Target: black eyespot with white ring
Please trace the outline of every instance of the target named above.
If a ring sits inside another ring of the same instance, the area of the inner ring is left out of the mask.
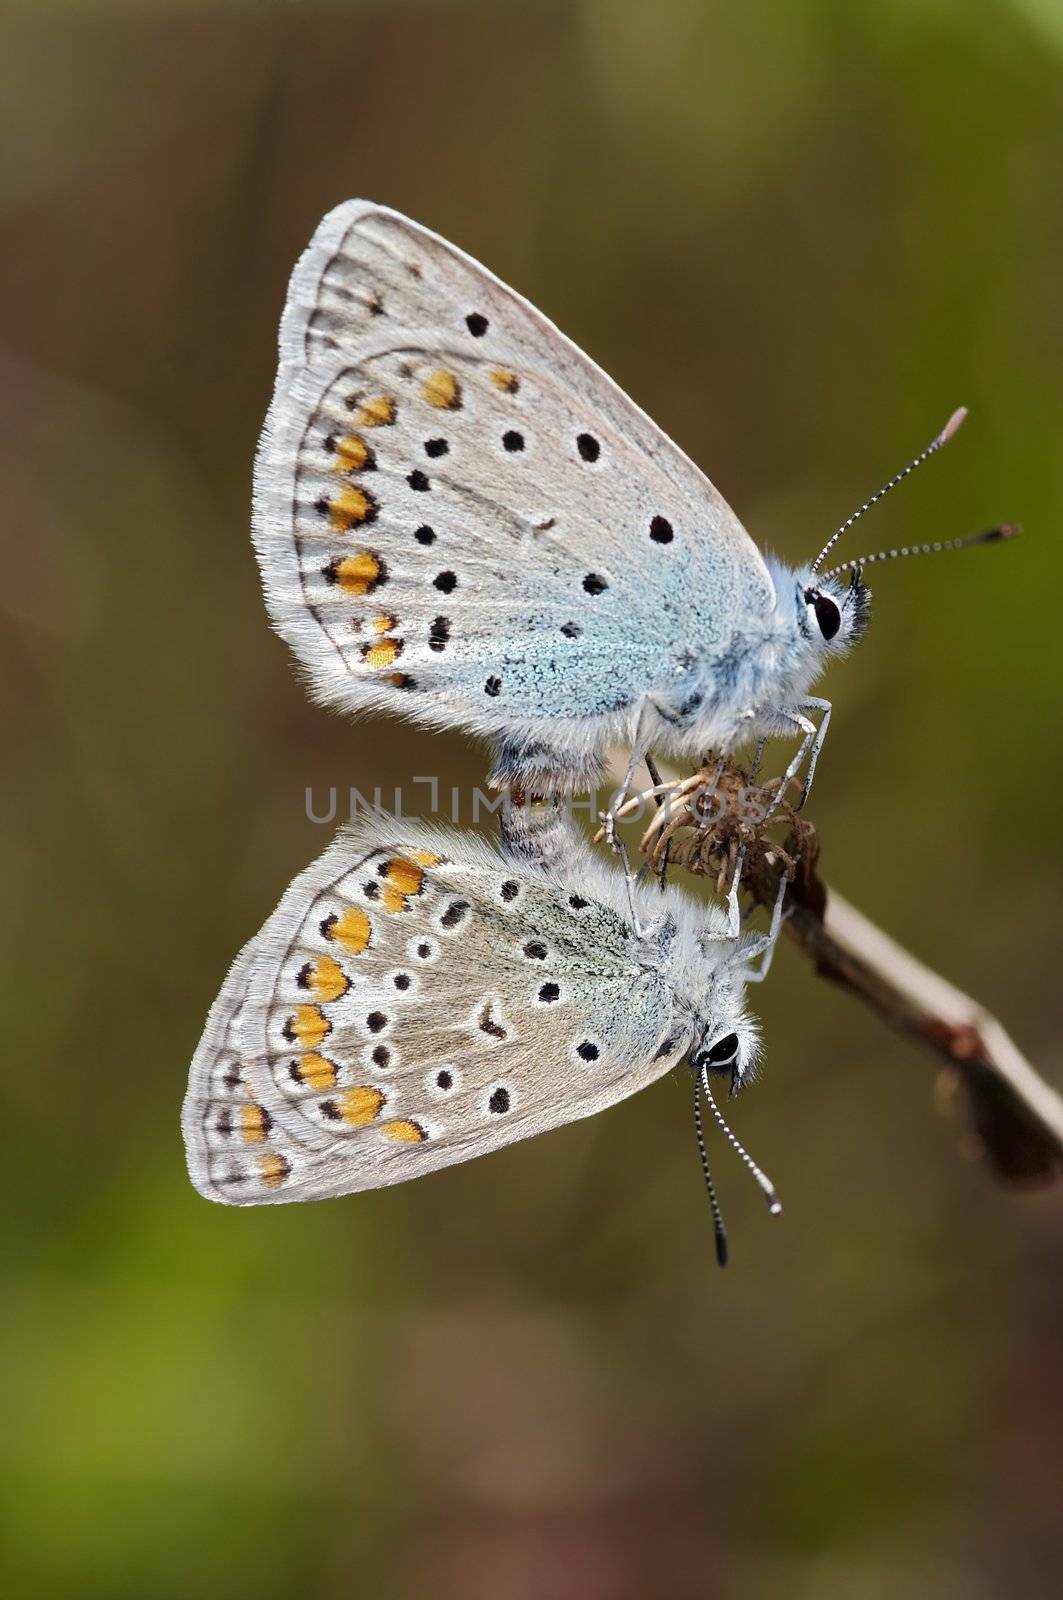
[[[699,1072],[705,1068],[716,1071],[729,1070],[737,1062],[740,1046],[739,1036],[733,1032],[722,1037],[708,1048],[700,1048],[692,1058],[695,1070]]]
[[[841,612],[835,601],[829,596],[814,588],[810,587],[804,590],[804,599],[806,604],[813,609],[820,632],[825,641],[829,641],[837,635],[841,625]]]
[[[462,1087],[462,1074],[455,1065],[448,1063],[441,1066],[435,1066],[428,1073],[424,1081],[425,1090],[431,1100],[438,1101],[452,1097]]]
[[[376,1072],[394,1071],[400,1063],[400,1055],[395,1046],[378,1043],[369,1047],[362,1052],[362,1062],[365,1067]]]

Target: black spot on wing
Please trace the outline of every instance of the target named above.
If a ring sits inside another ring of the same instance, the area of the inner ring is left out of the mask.
[[[507,1037],[507,1030],[493,1017],[491,1000],[486,1000],[483,1005],[478,1017],[478,1025],[481,1031],[490,1036],[501,1040]]]

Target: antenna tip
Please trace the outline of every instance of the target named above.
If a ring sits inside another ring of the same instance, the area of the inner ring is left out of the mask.
[[[769,1213],[773,1216],[781,1215],[783,1210],[782,1204],[777,1197],[769,1203]]]
[[[1019,536],[1022,530],[1020,525],[1016,523],[1007,523],[998,525],[985,531],[982,537],[985,542],[994,542],[1011,539]]]
[[[716,1257],[719,1267],[723,1268],[727,1266],[729,1257],[727,1236],[723,1228],[718,1227],[715,1235]]]
[[[967,408],[961,406],[952,414],[935,442],[936,447],[940,447],[949,442],[965,421],[968,415]]]

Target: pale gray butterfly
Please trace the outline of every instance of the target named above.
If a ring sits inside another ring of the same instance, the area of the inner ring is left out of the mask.
[[[531,305],[458,248],[392,210],[355,199],[325,216],[292,276],[280,331],[280,365],[255,469],[254,535],[271,618],[304,667],[314,694],[346,708],[396,710],[430,727],[458,727],[491,737],[498,746],[495,782],[590,790],[600,779],[603,752],[612,741],[630,745],[633,765],[650,748],[693,757],[789,729],[801,735],[787,781],[808,754],[807,791],[831,706],[808,693],[828,658],[849,648],[868,620],[859,560],[818,574],[833,538],[810,566],[793,570],[761,554],[712,483],[601,370]],[[887,488],[943,444],[962,418],[961,414]]]
[[[776,934],[732,938],[719,908],[700,906],[675,888],[634,891],[644,929],[633,928],[624,876],[594,856],[574,828],[557,860],[515,859],[481,838],[375,817],[341,834],[326,852],[292,883],[275,912],[237,958],[212,1010],[193,1061],[182,1121],[193,1185],[207,1198],[238,1206],[325,1198],[401,1182],[598,1112],[653,1082],[688,1055],[718,1122],[778,1210],[772,1186],[731,1135],[711,1098],[710,1069],[747,1079],[758,1057],[758,1033],[743,1004],[744,985],[764,975]]]

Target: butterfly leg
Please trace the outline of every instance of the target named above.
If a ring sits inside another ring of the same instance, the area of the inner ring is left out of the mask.
[[[649,749],[655,710],[648,699],[643,701],[639,708],[627,766],[623,780],[602,820],[606,840],[619,858],[625,878],[632,924],[639,937],[647,937],[650,930],[642,928],[638,917],[635,891],[639,873],[632,870],[627,847],[617,830],[617,816],[631,791],[637,766],[645,759]]]
[[[750,783],[755,784],[760,768],[767,741],[766,736],[760,736],[756,742],[750,768]]]
[[[630,920],[634,933],[639,940],[646,940],[650,938],[654,930],[652,926],[645,925],[640,921],[637,900],[635,892],[639,874],[632,869],[626,843],[617,834],[611,842],[619,858],[624,877],[627,894]]]
[[[826,736],[832,713],[832,703],[824,698],[808,697],[802,704],[802,711],[820,711],[822,715],[810,748],[809,764],[800,799],[796,809],[802,809],[810,792],[814,778],[820,752]]]
[[[623,780],[602,820],[606,838],[611,847],[626,859],[616,828],[617,816],[631,792],[636,768],[645,758],[650,748],[652,727],[655,715],[654,708],[647,698],[641,704],[639,708],[627,766]]]
[[[801,702],[799,711],[783,713],[801,735],[801,742],[784,772],[777,792],[768,810],[768,816],[775,809],[807,757],[809,764],[800,798],[795,809],[800,810],[806,801],[812,785],[820,751],[826,735],[832,711],[831,702],[817,697],[808,697]],[[807,715],[808,711],[820,711],[823,715],[818,725]]]
[[[744,976],[745,982],[758,983],[764,981],[770,970],[783,918],[783,909],[788,882],[786,874],[780,874],[779,885],[768,932],[749,944],[743,955],[748,964]],[[751,966],[759,957],[760,967]]]
[[[652,930],[642,925],[639,918],[636,891],[638,873],[632,869],[627,844],[617,831],[615,813],[623,803],[632,781],[635,763],[634,755],[628,768],[623,787],[618,793],[609,812],[604,815],[603,822],[606,839],[618,857],[624,877],[628,901],[630,920],[637,938],[641,940],[649,937]]]
[[[623,845],[616,828],[617,814],[625,803],[632,786],[635,771],[639,758],[633,746],[622,784],[614,796],[609,808],[602,818],[607,842],[618,854],[625,855]]]
[[[662,891],[665,889],[670,855],[671,840],[666,843],[656,870],[659,885]],[[662,776],[648,751],[643,759],[652,785],[656,788],[662,788]],[[666,804],[663,795],[657,794],[654,799],[658,811]]]

